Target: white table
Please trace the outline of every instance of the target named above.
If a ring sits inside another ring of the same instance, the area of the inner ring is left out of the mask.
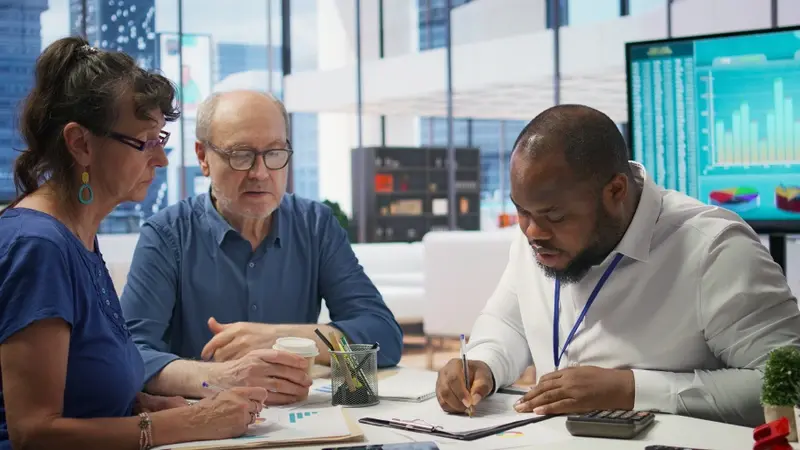
[[[593,439],[572,437],[565,428],[565,417],[557,417],[516,429],[523,434],[517,437],[490,437],[468,443],[386,428],[360,424],[366,439],[359,444],[379,444],[435,440],[442,450],[453,449],[473,448],[485,450],[507,448],[542,448],[608,450],[644,449],[648,445],[657,444],[720,450],[752,449],[752,429],[744,427],[672,415],[658,415],[655,424],[636,439],[628,440]],[[382,401],[379,405],[366,408],[349,408],[347,411],[354,420],[365,416],[392,417],[392,410],[404,405],[404,403]],[[325,445],[294,447],[300,449],[318,450],[328,447],[360,445],[357,443],[334,443]],[[434,398],[428,402],[432,408],[439,406]]]

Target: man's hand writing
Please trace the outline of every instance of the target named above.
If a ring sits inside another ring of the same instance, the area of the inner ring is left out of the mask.
[[[515,408],[519,412],[533,412],[537,414],[564,414],[579,413],[602,409],[613,409],[632,410],[634,405],[635,388],[633,372],[629,370],[607,369],[591,366],[582,366],[559,370],[542,376],[534,387],[520,399]]]
[[[468,392],[464,377],[463,364],[461,358],[453,358],[439,372],[436,385],[436,396],[441,407],[444,411],[454,413],[463,413],[470,407],[474,407],[484,398],[491,393],[493,386],[493,377],[488,365],[481,361],[469,360],[467,364],[471,386]]]
[[[227,324],[220,324],[212,317],[208,321],[209,328],[214,335],[202,350],[201,357],[207,361],[213,359],[218,362],[229,361],[241,358],[251,351],[258,349],[270,349],[278,338],[276,327],[266,324],[243,322],[239,322]]]

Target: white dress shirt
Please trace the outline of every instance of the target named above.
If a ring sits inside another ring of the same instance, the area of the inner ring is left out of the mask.
[[[791,344],[800,347],[800,311],[783,274],[753,230],[739,216],[727,210],[707,205],[680,193],[656,187],[639,164],[631,163],[642,192],[633,220],[616,249],[577,284],[562,284],[560,297],[559,352],[597,282],[618,252],[624,256],[600,291],[564,355],[559,368],[580,365],[633,369],[635,381],[635,409],[673,413],[750,426],[765,421],[760,403],[761,373],[770,349]],[[512,384],[530,363],[536,366],[537,378],[554,370],[553,346],[554,282],[539,268],[525,235],[520,231],[511,246],[508,264],[497,287],[476,322],[470,338],[469,358],[486,362],[494,374],[497,387]]]

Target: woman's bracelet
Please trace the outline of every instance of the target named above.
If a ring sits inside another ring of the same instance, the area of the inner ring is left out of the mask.
[[[139,414],[140,422],[139,420],[140,436],[139,446],[140,450],[147,450],[151,449],[153,445],[152,432],[152,421],[149,414],[147,412],[143,412]]]

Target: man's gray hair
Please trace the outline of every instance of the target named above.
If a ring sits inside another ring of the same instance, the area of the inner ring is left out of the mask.
[[[231,91],[225,91],[221,92],[215,92],[208,97],[198,106],[196,120],[196,140],[203,142],[209,142],[211,139],[211,127],[214,117],[217,105],[222,97]],[[270,93],[254,90],[249,91],[250,92],[263,96],[274,102],[281,112],[285,123],[287,139],[290,139],[290,135],[289,116],[283,102]]]

